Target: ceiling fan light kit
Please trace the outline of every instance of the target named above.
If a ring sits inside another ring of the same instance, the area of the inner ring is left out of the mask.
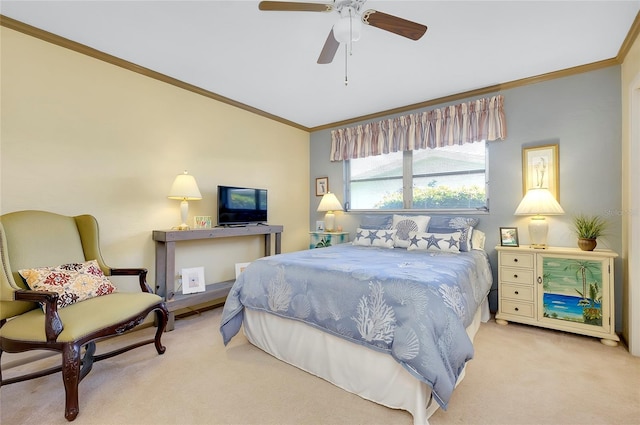
[[[427,30],[427,26],[401,18],[374,10],[360,11],[367,0],[339,0],[329,4],[280,1],[260,1],[258,10],[269,11],[331,12],[337,11],[340,17],[331,29],[318,59],[317,64],[327,64],[332,62],[340,44],[350,46],[352,42],[360,39],[362,24],[382,29],[415,41],[419,40]]]
[[[340,15],[340,19],[333,25],[333,34],[336,41],[344,44],[359,40],[361,36],[362,25],[362,21],[357,17],[354,9],[350,7],[341,10]]]

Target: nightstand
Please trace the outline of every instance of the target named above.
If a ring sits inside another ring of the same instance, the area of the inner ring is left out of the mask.
[[[535,249],[527,247],[509,247],[497,246],[498,256],[498,311],[495,317],[498,324],[506,324],[510,321],[597,337],[601,338],[602,344],[615,346],[620,339],[615,332],[614,295],[614,258],[618,257],[615,252],[608,250],[583,251],[575,248],[550,247],[546,249]]]
[[[349,242],[349,232],[330,232],[314,231],[310,233],[310,249],[325,247],[344,243]]]

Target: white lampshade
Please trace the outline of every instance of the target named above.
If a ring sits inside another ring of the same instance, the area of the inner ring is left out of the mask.
[[[343,208],[340,202],[337,198],[334,193],[330,192],[324,194],[322,199],[318,207],[317,211],[322,212],[327,211],[331,211],[342,210]]]
[[[528,227],[529,231],[530,243],[533,248],[546,248],[547,244],[548,226],[546,219],[541,215],[557,215],[564,214],[564,211],[549,190],[545,189],[530,189],[525,195],[515,211],[514,215],[533,215]]]
[[[321,212],[326,211],[325,218],[325,231],[334,231],[335,218],[334,211],[342,211],[343,209],[342,205],[335,195],[334,193],[328,192],[323,197],[318,207],[317,211]]]
[[[183,174],[177,175],[168,194],[169,199],[188,200],[201,200],[202,196],[200,192],[195,179],[192,175],[188,175],[187,170]]]
[[[352,8],[346,7],[341,10],[340,18],[336,24],[334,24],[333,29],[334,38],[340,43],[347,43],[351,41],[358,41],[361,36],[362,23],[360,18]]]
[[[186,172],[177,176],[176,177],[169,192],[168,199],[174,199],[181,200],[181,217],[182,223],[176,227],[179,230],[187,230],[190,228],[186,223],[188,215],[188,200],[201,200],[202,196],[197,185],[195,178]]]
[[[529,189],[517,208],[514,215],[557,215],[564,214],[564,211],[560,205],[548,189]]]

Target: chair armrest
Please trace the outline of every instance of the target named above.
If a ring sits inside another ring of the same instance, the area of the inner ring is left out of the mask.
[[[147,269],[143,268],[110,268],[110,274],[115,276],[116,275],[124,276],[125,275],[135,275],[139,276],[139,282],[141,290],[148,293],[153,293],[146,281]]]
[[[43,306],[45,313],[45,320],[44,324],[45,328],[45,334],[48,342],[54,342],[62,331],[64,327],[57,310],[57,303],[59,295],[54,292],[23,290],[18,290],[14,292],[16,301],[26,301],[39,303]]]

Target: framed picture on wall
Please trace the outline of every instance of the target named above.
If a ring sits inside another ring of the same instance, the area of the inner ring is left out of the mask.
[[[523,197],[529,189],[538,188],[544,188],[549,190],[554,196],[557,201],[559,201],[559,165],[558,144],[551,144],[542,146],[526,147],[523,148],[523,156],[522,160],[523,170]]]
[[[518,232],[517,228],[511,227],[500,227],[500,236],[501,246],[519,247]]]
[[[322,196],[327,193],[329,192],[328,181],[328,177],[323,177],[319,178],[316,178],[316,196]]]

